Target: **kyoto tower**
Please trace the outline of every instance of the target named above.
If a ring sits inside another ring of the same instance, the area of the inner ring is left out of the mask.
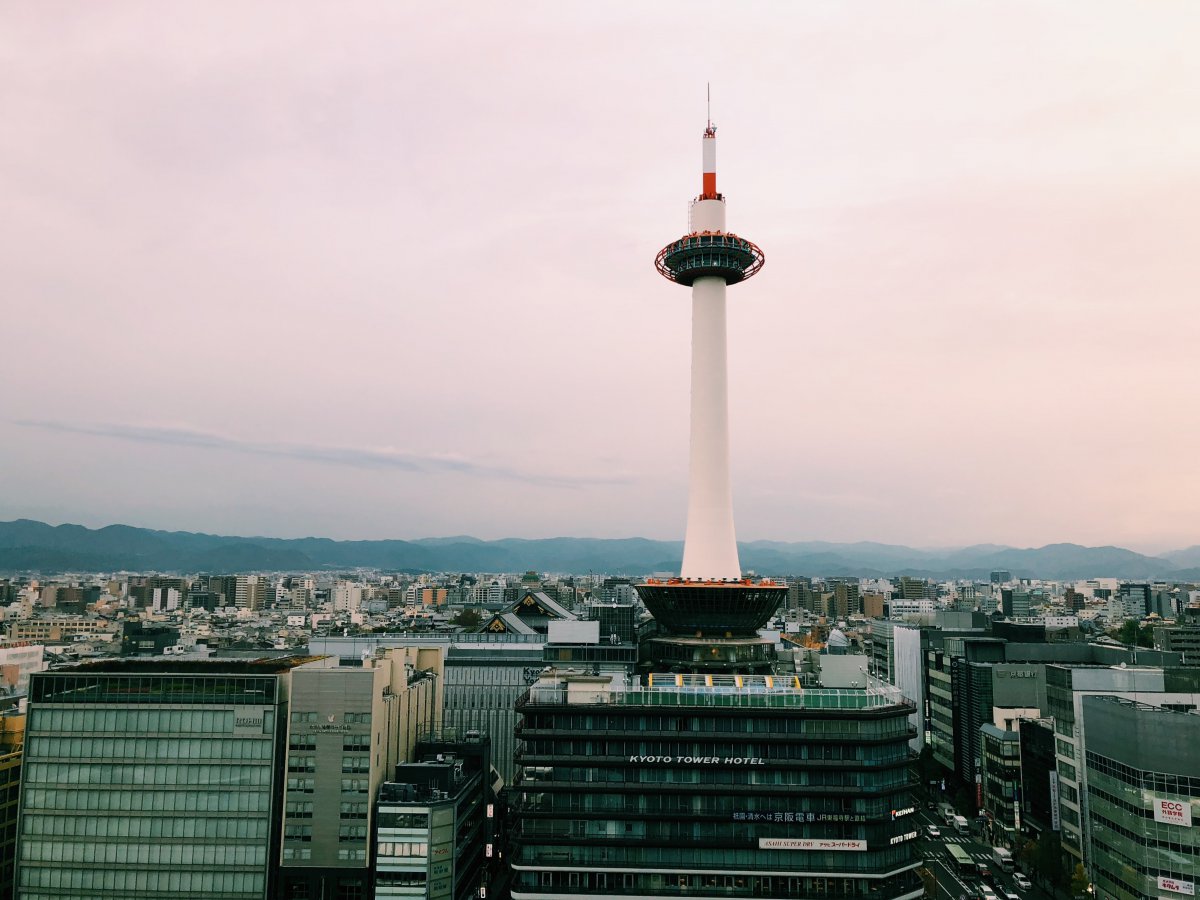
[[[716,184],[716,130],[710,119],[702,137],[702,192],[691,204],[689,233],[664,247],[655,258],[656,269],[669,280],[692,288],[691,424],[688,516],[681,577],[665,582],[650,580],[638,586],[638,594],[668,636],[656,639],[658,663],[677,669],[686,668],[759,670],[770,663],[770,642],[757,636],[786,594],[786,586],[742,579],[733,519],[730,474],[726,350],[726,288],[756,274],[764,264],[763,252],[753,243],[725,230],[726,203]]]

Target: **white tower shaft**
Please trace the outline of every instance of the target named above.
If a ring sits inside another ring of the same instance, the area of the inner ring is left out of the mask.
[[[726,280],[720,277],[699,277],[692,284],[691,426],[688,518],[681,575],[688,580],[738,580],[741,576],[732,509],[728,412],[726,331]],[[723,232],[725,227],[725,201],[716,198],[698,200],[692,208],[692,229],[701,232]],[[716,143],[710,138],[705,140],[705,169],[711,165],[709,146]]]

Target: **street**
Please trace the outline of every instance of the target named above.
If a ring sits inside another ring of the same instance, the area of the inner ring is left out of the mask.
[[[1023,900],[1053,900],[1048,893],[1036,884],[1028,889],[1021,889],[1015,884],[1012,873],[1002,873],[992,862],[992,846],[982,842],[978,832],[962,835],[956,832],[953,826],[947,826],[934,810],[920,809],[916,816],[920,823],[920,848],[927,865],[937,879],[938,893],[936,900],[960,900],[977,897],[979,889],[985,882],[978,877],[966,878],[960,876],[949,855],[947,844],[959,844],[976,862],[988,865],[993,874],[991,885],[1002,900],[1005,892],[1015,893]],[[927,830],[928,825],[934,825],[941,831],[941,837],[929,838]]]

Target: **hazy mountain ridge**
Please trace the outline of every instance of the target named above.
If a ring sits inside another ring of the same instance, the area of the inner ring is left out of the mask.
[[[642,575],[653,571],[678,571],[683,543],[641,538],[607,539],[565,537],[485,541],[468,536],[413,540],[338,541],[315,537],[290,539],[160,531],[121,525],[92,529],[76,525],[53,526],[30,520],[0,522],[0,571],[138,571],[189,572],[306,571],[363,568],[398,570],[492,572],[537,571]],[[985,579],[993,568],[1010,570],[1014,576],[1064,580],[1090,577],[1200,579],[1200,546],[1155,557],[1113,546],[1089,547],[1073,544],[1053,544],[1038,548],[1016,548],[987,544],[951,549],[926,550],[872,542],[855,543],[754,541],[740,544],[742,567],[762,574],[879,577],[907,574],[916,577]]]

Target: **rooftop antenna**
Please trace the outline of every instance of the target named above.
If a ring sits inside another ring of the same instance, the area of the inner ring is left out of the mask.
[[[706,82],[706,98],[707,126],[710,131],[712,129],[711,116],[711,82]]]

